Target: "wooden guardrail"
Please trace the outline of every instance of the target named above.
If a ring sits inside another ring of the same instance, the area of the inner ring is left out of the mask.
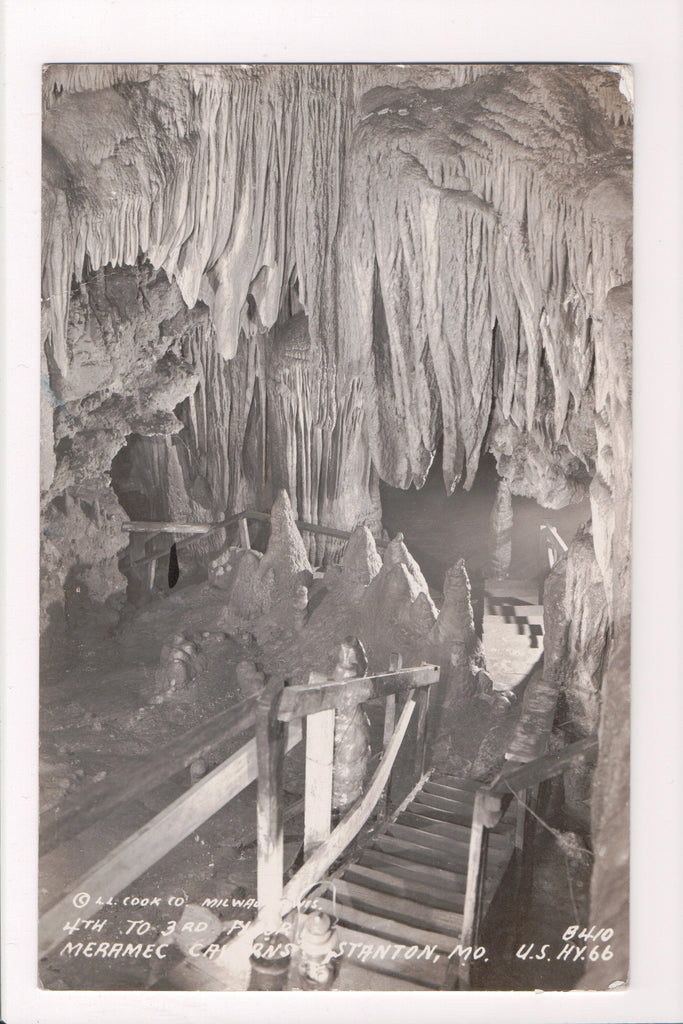
[[[556,528],[548,524],[542,524],[540,527],[540,537],[545,546],[550,570],[552,569],[556,562],[569,550],[567,545],[559,534]]]
[[[153,583],[154,567],[159,560],[169,555],[171,548],[166,545],[163,550],[150,553],[146,551],[146,544],[161,534],[188,534],[175,543],[176,550],[223,529],[238,525],[241,546],[247,550],[250,546],[250,538],[247,521],[270,523],[271,517],[269,513],[253,510],[243,510],[215,523],[196,524],[161,521],[130,521],[122,523],[122,530],[131,534],[129,549],[120,561],[120,566],[123,571],[150,567],[147,583],[149,589]],[[300,531],[348,541],[352,532],[297,519],[297,525]],[[387,546],[387,540],[375,539],[377,547],[382,548]]]
[[[62,800],[59,806],[41,815],[39,848],[41,857],[63,842],[77,835],[127,802],[151,790],[218,746],[230,741],[254,726],[257,696],[253,696],[234,705],[175,739],[172,744],[148,756],[135,758],[132,762],[99,782],[88,784],[71,797]]]
[[[487,785],[482,785],[476,792],[474,804],[463,917],[462,948],[477,946],[481,927],[487,860],[489,831],[499,823],[511,800],[516,799],[523,814],[519,816],[515,839],[516,854],[519,861],[524,853],[524,825],[528,806],[535,803],[538,786],[563,773],[580,759],[588,757],[597,752],[598,744],[597,736],[592,736],[526,763],[510,763]],[[458,967],[459,987],[467,990],[470,986],[470,959],[461,957]]]
[[[439,678],[439,666],[424,665],[417,668],[401,669],[382,675],[284,688],[274,684],[264,693],[257,709],[257,745],[259,761],[257,816],[258,848],[258,893],[259,913],[253,932],[277,933],[282,924],[284,907],[296,905],[306,891],[321,879],[363,827],[377,805],[381,803],[410,720],[417,707],[416,770],[419,775],[423,774],[427,715],[430,688]],[[343,702],[361,702],[377,698],[385,699],[385,744],[381,761],[363,795],[333,830],[331,829],[334,732],[335,709]],[[287,725],[304,719],[306,723],[306,760],[304,849],[305,863],[284,887],[283,881],[283,756],[284,730]],[[406,697],[398,722],[394,727],[395,697],[402,694]]]
[[[257,738],[253,737],[210,773],[200,780],[97,863],[66,890],[56,904],[41,917],[39,923],[39,955],[45,956],[63,937],[63,926],[74,905],[73,900],[80,892],[100,892],[115,896],[151,867],[214,814],[231,801],[258,777]],[[302,728],[298,721],[287,726],[283,738],[283,753],[292,749],[302,740]],[[253,717],[253,707],[249,713]]]
[[[89,787],[41,820],[41,855],[113,812],[116,807],[156,786],[217,745],[255,727],[255,734],[228,758],[110,852],[63,892],[57,901],[39,921],[39,954],[44,957],[63,937],[63,927],[78,893],[97,891],[117,895],[249,785],[258,779],[257,826],[259,877],[258,897],[272,912],[275,905],[270,895],[277,876],[277,912],[283,895],[282,861],[283,851],[282,823],[284,816],[282,785],[284,756],[303,739],[302,721],[307,719],[307,758],[304,849],[309,854],[328,835],[331,843],[321,861],[308,860],[308,871],[326,870],[318,865],[336,857],[357,833],[386,789],[398,749],[417,703],[417,759],[419,771],[423,771],[429,686],[439,678],[438,666],[423,666],[374,677],[283,688],[281,683],[269,684],[260,696],[249,698],[178,738],[171,749],[161,751]],[[364,797],[330,837],[330,801],[325,828],[320,794],[331,790],[334,708],[343,696],[361,701],[382,697],[386,698],[385,727],[393,725],[381,762]],[[395,695],[409,694],[397,727],[393,729]],[[279,853],[279,871],[275,876],[271,871]],[[321,771],[320,756],[328,768]]]

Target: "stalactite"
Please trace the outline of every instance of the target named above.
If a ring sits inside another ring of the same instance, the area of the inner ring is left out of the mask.
[[[209,318],[186,348],[200,383],[182,405],[183,435],[218,513],[253,500],[273,500],[243,467],[245,437],[258,421],[275,487],[287,487],[301,515],[350,527],[377,517],[376,475],[396,486],[422,485],[441,436],[445,487],[471,486],[483,447],[510,461],[504,474],[513,489],[556,504],[579,497],[593,471],[598,445],[590,411],[596,376],[609,360],[601,324],[608,293],[630,279],[629,162],[617,156],[631,144],[621,80],[613,71],[594,67],[492,66],[177,66],[55,68],[46,74],[43,282],[46,358],[67,389],[72,363],[68,300],[72,281],[99,270],[104,283],[143,255],[177,286],[188,308],[205,301]],[[302,361],[289,345],[285,362],[278,353],[295,278],[309,328]],[[603,456],[600,472],[610,502],[614,475]],[[513,465],[522,453],[535,469],[522,480]],[[551,494],[548,483],[568,474],[571,481]]]

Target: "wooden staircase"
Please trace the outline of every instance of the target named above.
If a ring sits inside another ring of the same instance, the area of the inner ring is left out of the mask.
[[[543,651],[543,606],[538,604],[537,582],[533,580],[498,579],[485,582],[485,611],[483,619],[483,642],[487,663],[487,669],[494,682],[494,690],[513,690],[518,683],[527,676],[538,660]]]
[[[321,909],[337,918],[344,951],[338,986],[341,990],[450,989],[456,987],[463,923],[474,801],[479,782],[441,774],[426,781],[379,831],[354,861],[341,868],[331,880],[327,892],[334,886],[335,900],[327,895],[316,900]],[[507,815],[489,834],[483,911],[485,915],[509,864],[514,850],[515,815]]]

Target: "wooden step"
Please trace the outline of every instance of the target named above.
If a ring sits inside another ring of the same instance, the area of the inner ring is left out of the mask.
[[[468,860],[468,848],[460,849],[447,854],[432,847],[410,842],[387,835],[377,836],[374,842],[374,847],[417,864],[440,868],[457,873],[466,872]],[[492,850],[489,855],[489,859],[495,859],[496,851]]]
[[[433,819],[424,815],[407,811],[400,816],[397,823],[457,842],[464,842],[469,845],[471,833],[471,828],[460,825]],[[489,847],[506,848],[510,842],[509,829],[504,832],[489,832]]]
[[[438,850],[447,854],[453,851],[461,852],[465,855],[469,855],[469,836],[465,839],[456,839],[436,834],[426,830],[397,823],[392,824],[386,831],[387,834],[406,841]],[[505,838],[500,836],[496,837],[489,833],[489,857],[497,858],[506,857],[510,844]],[[494,840],[503,838],[503,843]]]
[[[448,812],[453,818],[455,823],[470,825],[472,820],[472,804],[467,804],[431,793],[421,791],[416,794],[413,803],[422,804],[428,807]]]
[[[381,942],[365,933],[343,924],[339,931],[340,942],[344,943],[343,949],[344,955],[341,968],[343,973],[345,962],[364,966],[369,972],[383,974],[403,980],[407,979],[424,988],[439,990],[446,982],[449,960],[441,953],[437,952],[438,959],[417,958],[417,956],[405,957],[400,949],[395,959],[396,949],[392,949],[393,940]],[[408,947],[434,945],[434,943],[409,942],[399,939],[394,945]],[[385,956],[377,955],[373,958],[359,959],[364,955],[363,947],[373,946],[376,954],[384,952]],[[353,948],[353,943],[357,944],[357,948]]]
[[[366,909],[347,903],[342,904],[327,897],[316,899],[316,907],[336,918],[341,922],[373,936],[399,944],[436,946],[440,952],[449,953],[458,941],[458,937],[428,928],[412,925],[381,915],[370,909]]]
[[[422,792],[429,793],[457,801],[464,804],[473,805],[476,793],[476,790],[459,788],[452,785],[447,785],[441,782],[428,781],[422,788]]]
[[[346,880],[371,887],[379,891],[417,900],[429,906],[444,910],[462,913],[464,905],[464,891],[458,892],[436,885],[432,879],[431,884],[413,879],[409,880],[384,871],[358,864],[352,864],[345,870],[342,877]]]
[[[430,819],[443,821],[462,828],[470,829],[472,820],[472,808],[469,809],[469,814],[465,815],[463,810],[464,805],[458,804],[455,810],[456,802],[428,793],[417,793],[414,801],[408,805],[407,812],[417,814]],[[500,834],[507,834],[509,830],[509,810],[500,824],[490,831],[490,836],[494,837]]]
[[[433,808],[426,804],[412,803],[398,818],[397,823],[407,825],[413,828],[420,828],[436,836],[449,837],[455,843],[465,843],[469,846],[472,830],[471,817],[469,824],[462,824],[458,821],[453,821],[449,812]],[[488,843],[489,847],[505,849],[509,843],[510,823],[504,819],[502,823],[491,829],[488,834]]]
[[[354,882],[349,882],[342,878],[335,881],[337,902],[341,914],[341,904],[376,913],[383,917],[390,915],[392,922],[401,922],[417,928],[425,926],[446,935],[456,936],[460,934],[462,926],[462,914],[425,905],[421,902],[377,891]]]
[[[459,777],[450,775],[444,772],[440,772],[432,776],[427,785],[436,784],[442,785],[475,793],[477,789],[482,786],[482,782],[475,779]]]
[[[486,644],[494,641],[501,643],[509,644],[512,650],[524,650],[529,644],[532,624],[510,617],[508,622],[502,615],[485,615],[483,621],[483,643],[486,651]],[[539,623],[534,623],[532,627],[542,635],[542,628]]]
[[[363,851],[359,864],[383,871],[399,878],[440,887],[445,891],[464,894],[466,886],[466,867],[462,870],[456,871],[415,863],[398,856],[393,855],[383,850],[375,850],[371,848]]]

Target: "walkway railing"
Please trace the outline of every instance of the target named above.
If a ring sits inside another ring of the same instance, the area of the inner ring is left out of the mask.
[[[122,530],[130,534],[129,549],[120,561],[120,569],[125,572],[131,570],[143,574],[145,590],[152,590],[158,561],[170,555],[171,545],[165,544],[162,550],[149,552],[149,546],[157,537],[167,534],[187,534],[175,543],[176,551],[200,539],[237,525],[239,532],[240,546],[248,550],[251,546],[248,521],[270,523],[271,517],[269,513],[247,509],[229,516],[219,522],[198,524],[161,521],[130,521],[122,523]],[[300,531],[346,541],[350,540],[351,532],[297,519],[297,525]],[[386,547],[388,542],[376,537],[375,542],[378,548]]]
[[[258,776],[256,740],[253,735],[246,743],[103,858],[66,890],[56,904],[39,919],[39,954],[44,957],[63,937],[63,928],[79,892],[98,892],[116,896],[252,783]],[[256,698],[250,698],[177,739],[169,752],[161,752],[113,776],[103,784],[92,784],[81,798],[77,798],[58,815],[49,816],[41,822],[46,834],[42,851],[46,852],[65,839],[77,834],[96,821],[109,816],[116,807],[174,775],[201,753],[254,726]],[[293,749],[302,739],[301,725],[296,721],[286,730],[285,751]]]
[[[537,803],[539,786],[563,773],[577,761],[597,753],[598,743],[597,736],[591,736],[557,751],[524,763],[509,762],[490,784],[481,786],[475,796],[469,854],[467,880],[463,917],[462,946],[464,950],[478,946],[483,913],[489,833],[501,820],[512,800],[517,800],[518,812],[515,839],[518,886],[521,882],[527,820],[529,808],[533,811]],[[459,987],[466,990],[470,987],[470,958],[463,956],[458,966]]]
[[[556,562],[569,550],[567,545],[559,534],[556,528],[548,524],[542,524],[540,527],[540,535],[541,541],[545,548],[549,569],[552,569]]]
[[[269,684],[261,695],[241,702],[175,740],[172,748],[141,760],[84,791],[41,819],[41,854],[74,837],[133,798],[161,784],[203,754],[255,727],[255,733],[241,747],[82,875],[41,918],[39,924],[39,954],[44,957],[63,937],[63,929],[79,893],[100,891],[115,897],[257,779],[258,899],[263,902],[268,920],[275,920],[281,910],[284,806],[282,788],[284,757],[303,739],[302,719],[307,719],[307,758],[304,851],[311,856],[305,868],[308,873],[322,872],[356,836],[383,794],[413,711],[417,704],[417,758],[421,772],[424,761],[429,686],[439,679],[439,666],[428,665],[371,677],[283,688],[281,684]],[[385,730],[392,728],[379,768],[358,807],[330,835],[328,806],[326,825],[324,793],[331,792],[332,750],[334,709],[342,697],[360,702],[380,697],[386,699]],[[395,694],[409,694],[397,725],[393,730]],[[293,878],[283,895],[292,900],[307,876]],[[320,765],[322,757],[330,759],[326,769]]]
[[[307,890],[324,878],[325,874],[359,833],[375,809],[381,802],[411,718],[416,710],[417,725],[415,770],[419,777],[424,773],[426,729],[430,687],[439,680],[439,666],[425,665],[415,668],[401,669],[382,675],[288,687],[274,684],[262,695],[257,711],[257,744],[259,763],[257,818],[258,842],[258,928],[267,934],[279,931],[287,907],[295,906]],[[381,761],[363,795],[332,831],[331,826],[335,710],[343,703],[346,707],[379,698],[385,702],[384,748]],[[284,731],[289,724],[306,721],[306,766],[305,785],[304,864],[285,886],[283,882],[283,834],[282,821],[284,754]],[[407,696],[399,717],[395,725],[395,702],[397,694]]]

